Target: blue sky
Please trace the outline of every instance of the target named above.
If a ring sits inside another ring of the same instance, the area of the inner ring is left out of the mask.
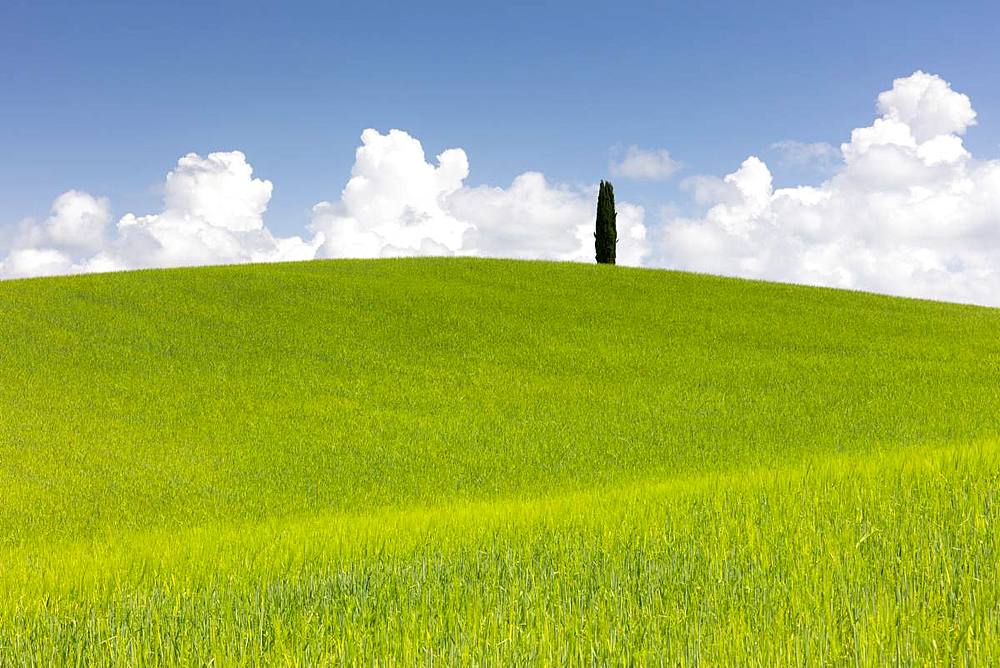
[[[874,96],[894,78],[921,68],[941,75],[972,98],[981,121],[966,140],[973,154],[998,154],[1000,142],[1000,58],[996,40],[1000,9],[990,2],[784,2],[632,3],[618,9],[607,3],[448,3],[68,2],[7,0],[0,11],[0,213],[7,220],[43,215],[53,197],[71,186],[111,197],[116,211],[151,209],[159,198],[155,187],[182,153],[237,149],[245,152],[258,173],[276,184],[267,219],[275,231],[300,229],[314,201],[335,196],[346,181],[362,128],[402,128],[421,140],[431,154],[455,145],[465,148],[472,164],[469,182],[505,184],[523,170],[539,170],[560,183],[593,182],[607,175],[608,149],[617,143],[668,148],[689,173],[723,173],[782,139],[838,143],[872,115]],[[675,197],[675,184],[618,184],[619,194],[647,204]],[[811,177],[773,163],[777,181]]]
[[[503,3],[70,2],[5,0],[0,12],[0,276],[265,259],[450,253],[585,259],[590,189],[631,146],[668,153],[681,167],[667,179],[645,180],[614,175],[634,263],[987,303],[1000,302],[1000,277],[981,268],[1000,264],[1000,220],[991,217],[1000,149],[1000,9],[991,2],[791,2]],[[193,219],[212,234],[224,231],[226,252],[170,242],[179,222]],[[369,186],[356,182],[343,197],[365,129],[377,129],[365,151]],[[917,127],[929,123],[960,144],[943,159],[941,142],[923,148]],[[853,128],[883,133],[869,156],[868,141],[840,153]],[[817,145],[811,159],[795,161],[774,144],[791,141]],[[433,177],[434,156],[452,146],[465,151]],[[579,237],[580,248],[538,247],[551,234]],[[135,212],[137,225],[115,237],[118,219]],[[795,191],[792,213],[783,187],[820,186],[820,191]],[[877,118],[913,129],[886,135]],[[545,181],[511,181],[526,172],[543,172]],[[500,230],[513,214],[524,218],[517,230]],[[967,180],[975,185],[965,201],[954,200]],[[191,151],[199,158],[181,167],[177,160]],[[428,164],[412,152],[422,142]],[[927,210],[949,225],[939,230]],[[475,190],[484,183],[504,191]]]

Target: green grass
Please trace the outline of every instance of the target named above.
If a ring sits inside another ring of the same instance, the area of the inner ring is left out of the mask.
[[[1000,655],[1000,310],[666,272],[552,263],[425,259],[323,262],[143,272],[0,282],[0,665],[271,664],[665,663],[670,665],[997,664]]]

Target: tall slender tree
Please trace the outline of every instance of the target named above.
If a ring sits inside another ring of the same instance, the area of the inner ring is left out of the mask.
[[[616,216],[613,187],[611,183],[601,180],[597,206],[595,239],[596,261],[603,264],[615,264],[616,258],[616,244],[618,240],[616,226]]]

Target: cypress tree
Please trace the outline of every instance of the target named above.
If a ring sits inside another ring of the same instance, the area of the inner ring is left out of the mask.
[[[616,256],[616,244],[618,240],[616,228],[616,216],[613,187],[611,183],[602,180],[600,186],[597,208],[595,239],[596,262],[606,264],[615,264]]]

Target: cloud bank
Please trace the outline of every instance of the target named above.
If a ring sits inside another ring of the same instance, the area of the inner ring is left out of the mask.
[[[352,175],[337,202],[321,202],[313,207],[311,229],[324,237],[321,257],[380,257],[410,255],[462,255],[582,261],[594,258],[593,221],[595,215],[596,187],[579,189],[550,184],[541,173],[529,172],[517,176],[508,188],[463,185],[469,174],[469,162],[463,149],[451,148],[436,156],[436,164],[428,163],[420,142],[403,131],[393,130],[384,136],[373,129],[362,133],[362,146],[357,149]],[[643,208],[624,202],[619,205],[620,262],[638,265],[648,251]]]
[[[769,167],[755,155],[723,178],[702,175],[684,179],[682,186],[704,213],[680,218],[671,205],[660,225],[647,230],[643,207],[619,201],[619,262],[1000,306],[1000,161],[975,159],[964,146],[962,136],[977,120],[970,100],[938,76],[919,71],[897,80],[877,97],[877,116],[869,126],[855,129],[838,150],[821,143],[779,142],[770,146],[791,162],[824,164],[829,178],[821,184],[775,188]],[[551,183],[542,173],[524,172],[506,186],[468,186],[469,160],[462,148],[447,149],[429,160],[419,140],[398,129],[383,134],[370,128],[362,134],[351,175],[338,197],[316,204],[302,236],[280,237],[268,230],[264,219],[274,186],[257,176],[239,151],[183,156],[165,178],[162,210],[148,215],[126,214],[114,223],[109,200],[73,189],[55,198],[48,217],[0,228],[0,278],[168,266],[351,257],[380,257],[410,255],[462,255],[592,262],[596,186],[574,187]],[[633,179],[659,180],[670,177],[679,166],[665,150],[651,151],[632,146],[612,166],[613,173]]]
[[[182,157],[166,178],[164,186],[164,209],[159,213],[141,216],[129,213],[112,226],[109,201],[75,190],[68,191],[56,198],[48,218],[41,222],[25,221],[12,236],[6,257],[0,261],[0,277],[20,277],[155,267],[310,259],[314,257],[322,239],[303,241],[301,237],[275,238],[264,225],[263,216],[272,191],[271,182],[253,177],[252,169],[241,152],[211,153],[203,158],[193,153]]]
[[[821,185],[774,188],[768,166],[755,156],[748,157],[737,170],[720,179],[705,177],[693,184],[695,196],[708,206],[703,217],[670,219],[655,235],[653,263],[698,271],[1000,306],[1000,160],[975,160],[963,145],[962,136],[977,120],[969,99],[939,77],[919,71],[894,81],[891,89],[878,95],[878,116],[870,126],[856,129],[840,148],[840,162],[831,177]]]
[[[468,187],[469,162],[463,149],[448,149],[437,156],[435,165],[427,161],[421,142],[404,132],[395,129],[383,135],[372,129],[364,131],[350,179],[337,200],[316,203],[306,236],[277,237],[265,226],[264,217],[273,189],[272,182],[254,177],[252,167],[240,151],[185,155],[165,178],[163,211],[146,215],[126,214],[113,225],[108,201],[77,190],[67,191],[54,200],[49,217],[41,222],[27,220],[0,240],[0,277],[8,278],[155,267],[354,257],[382,257],[416,255],[460,255],[586,261],[592,258],[596,187],[578,188],[550,184],[541,173],[530,172],[518,176],[509,187]],[[619,205],[620,263],[638,265],[648,251],[643,208],[624,202]]]

